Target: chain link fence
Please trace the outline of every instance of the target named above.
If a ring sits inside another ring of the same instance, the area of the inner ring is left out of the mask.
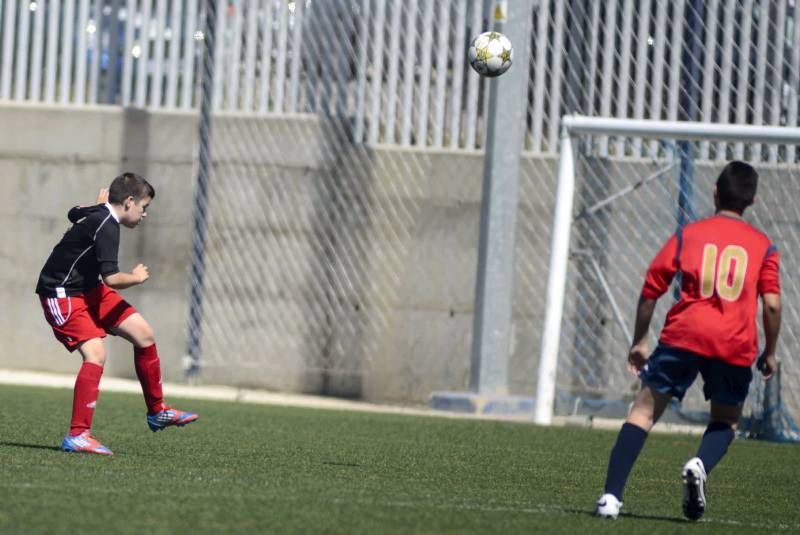
[[[563,413],[618,414],[625,411],[639,388],[639,382],[628,374],[624,357],[630,344],[635,309],[648,264],[660,247],[682,224],[714,214],[713,197],[714,184],[724,164],[693,159],[691,154],[700,154],[702,142],[688,142],[672,139],[646,139],[642,142],[657,146],[656,158],[624,158],[601,156],[607,139],[582,135],[576,141],[576,182],[575,208],[557,384],[558,388],[557,410]],[[767,234],[780,250],[784,319],[779,346],[782,367],[780,381],[781,404],[766,409],[784,412],[788,419],[782,430],[799,438],[795,423],[800,413],[800,369],[796,360],[800,331],[796,307],[800,293],[800,283],[796,271],[800,210],[793,200],[800,186],[797,166],[782,163],[771,165],[766,163],[756,166],[760,176],[757,203],[745,212],[745,219]],[[702,420],[707,409],[700,386],[696,383],[676,411],[683,420]],[[745,412],[758,419],[765,409],[764,384],[757,373]],[[650,344],[655,344],[666,313],[678,294],[672,291],[660,298],[651,331]],[[773,146],[759,147],[765,155]],[[629,148],[632,141],[616,140]],[[755,144],[744,142],[750,151]]]
[[[149,146],[149,150],[123,152],[121,162],[170,177],[159,200],[192,197],[199,165],[188,171],[193,114],[202,101],[203,60],[213,59],[207,205],[202,208],[204,264],[203,301],[192,303],[201,314],[191,318],[188,337],[198,336],[202,352],[184,363],[198,381],[221,382],[394,401],[425,401],[432,390],[460,390],[468,386],[488,85],[466,66],[465,51],[472,36],[490,27],[493,0],[217,0],[212,55],[202,56],[208,36],[205,2],[198,0],[0,0],[0,101],[44,103],[88,110],[87,104],[121,105],[126,119],[123,147]],[[532,47],[527,101],[514,104],[526,126],[515,234],[513,322],[509,390],[520,395],[535,392],[554,203],[560,116],[567,114],[797,126],[800,61],[800,5],[792,0],[615,0],[544,0],[533,3],[531,41],[514,45]],[[674,140],[599,138],[583,153],[580,169],[594,182],[580,191],[571,265],[581,286],[572,288],[564,340],[566,366],[560,367],[559,386],[567,394],[558,410],[570,412],[575,399],[625,399],[632,387],[616,370],[647,257],[676,224]],[[707,213],[707,185],[725,159],[741,156],[756,163],[764,176],[762,202],[750,215],[774,238],[784,253],[784,274],[792,271],[795,215],[789,203],[797,154],[795,146],[700,142],[696,147],[695,213]],[[178,206],[165,218],[177,228],[192,216]],[[177,306],[166,311],[170,326],[185,323],[185,311]],[[642,180],[643,184],[606,205],[591,207]],[[794,321],[791,283],[787,280],[787,325]],[[798,376],[786,358],[783,380]],[[786,403],[797,414],[797,402],[789,392]],[[615,245],[639,243],[613,254]],[[173,246],[189,250],[188,239]]]
[[[488,95],[483,84],[465,68],[464,51],[472,37],[488,27],[495,0],[217,0],[216,19],[214,110],[253,113],[327,113],[351,119],[354,140],[417,147],[482,148]],[[526,114],[526,147],[534,153],[556,152],[561,115],[569,113],[606,117],[798,126],[798,88],[800,84],[800,5],[793,0],[616,0],[604,3],[585,0],[542,0],[534,3],[531,42],[513,44],[532,47]],[[198,109],[204,30],[204,0],[0,0],[0,100],[86,105],[107,103],[155,110]],[[700,159],[725,157],[710,144],[701,146]],[[765,157],[773,164],[778,162],[777,147]]]

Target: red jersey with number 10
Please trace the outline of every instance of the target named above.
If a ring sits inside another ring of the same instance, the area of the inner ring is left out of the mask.
[[[655,300],[667,291],[676,273],[681,272],[680,299],[668,312],[660,338],[660,343],[739,366],[751,366],[758,354],[758,334],[757,330],[758,296],[768,293],[780,294],[779,254],[767,236],[743,220],[725,215],[716,215],[709,218],[688,224],[671,237],[654,258],[648,270],[642,292],[643,297]]]

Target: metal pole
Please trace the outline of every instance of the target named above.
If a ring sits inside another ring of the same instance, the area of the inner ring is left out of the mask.
[[[586,82],[589,62],[594,61],[592,57],[587,58],[588,40],[582,37],[588,33],[589,28],[587,24],[591,3],[586,0],[578,0],[573,3],[569,16],[569,23],[566,30],[570,37],[567,51],[566,88],[565,99],[566,113],[577,113],[584,112],[591,115],[592,110],[582,109],[586,102],[586,89],[593,84]]]
[[[211,170],[211,147],[210,143],[212,122],[213,91],[215,70],[215,36],[217,14],[216,0],[205,0],[205,28],[200,110],[198,133],[198,162],[193,221],[189,326],[187,349],[188,362],[185,367],[187,378],[199,373],[201,365],[201,348],[202,318],[205,266],[205,244],[209,174]]]
[[[113,0],[110,13],[108,17],[109,25],[108,67],[106,75],[106,92],[104,102],[108,104],[115,104],[119,88],[118,79],[120,55],[119,31],[120,21],[119,17],[122,6],[122,0]],[[129,21],[132,17],[132,13],[126,13],[126,25],[133,23]],[[99,37],[97,41],[96,51],[100,51],[101,46]],[[123,54],[130,54],[129,50],[123,50]]]
[[[697,120],[700,103],[701,82],[700,78],[701,66],[701,57],[703,52],[704,4],[703,0],[691,0],[686,15],[686,34],[685,43],[682,54],[682,82],[680,90],[681,100],[679,113],[682,120],[693,122]],[[681,228],[694,219],[693,191],[694,181],[694,142],[680,139],[677,144],[680,163],[679,190],[677,216],[677,227]],[[676,301],[680,298],[680,284],[677,279],[673,289],[673,296]]]
[[[569,245],[573,216],[573,208],[575,185],[574,158],[571,135],[566,123],[562,123],[557,189],[550,262],[548,274],[544,329],[543,329],[536,398],[535,423],[549,425],[552,421],[555,394],[556,376],[569,255]]]
[[[697,121],[700,105],[701,79],[701,57],[703,53],[704,5],[703,0],[692,0],[687,12],[687,36],[682,58],[684,78],[684,82],[680,92],[682,96],[681,109],[681,119],[692,122]],[[682,226],[694,218],[693,195],[693,176],[694,172],[693,153],[693,143],[683,140],[678,143],[681,162],[681,168],[679,198],[678,225]]]
[[[515,219],[517,206],[518,177],[525,125],[525,110],[531,31],[532,8],[531,0],[519,0],[511,3],[510,12],[506,14],[508,22],[501,28],[515,47],[514,65],[501,77],[491,81],[486,151],[484,170],[473,336],[470,387],[474,393],[503,395],[507,393]],[[506,3],[501,1],[498,6],[503,9]]]

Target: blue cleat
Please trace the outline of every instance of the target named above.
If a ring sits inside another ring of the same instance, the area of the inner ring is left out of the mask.
[[[66,435],[61,445],[61,450],[68,452],[80,452],[107,455],[113,455],[112,451],[101,443],[94,437],[93,437],[88,429],[79,435],[74,436],[70,435]]]
[[[154,432],[158,431],[170,426],[176,426],[181,427],[197,420],[199,416],[194,413],[186,412],[165,406],[163,410],[153,415],[147,415],[147,422],[150,429]]]

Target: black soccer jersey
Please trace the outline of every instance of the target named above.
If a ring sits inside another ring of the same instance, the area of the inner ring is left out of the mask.
[[[99,277],[118,273],[118,256],[120,229],[117,217],[109,203],[91,206],[71,208],[67,217],[73,225],[54,248],[41,272],[35,292],[45,297],[62,297],[82,294],[95,287],[100,283]]]

